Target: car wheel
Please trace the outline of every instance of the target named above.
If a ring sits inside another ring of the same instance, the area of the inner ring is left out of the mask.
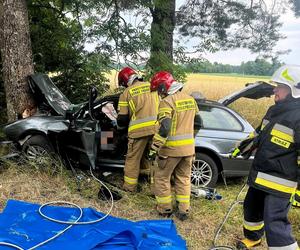
[[[209,156],[205,154],[201,153],[196,153],[196,159],[192,167],[191,178],[191,182],[196,186],[200,186],[215,187],[216,184],[218,179],[218,169],[216,164],[214,160]]]
[[[53,148],[49,141],[45,136],[39,135],[35,135],[31,137],[23,144],[22,149],[23,152],[29,160],[35,160],[41,157],[50,157],[54,152]]]

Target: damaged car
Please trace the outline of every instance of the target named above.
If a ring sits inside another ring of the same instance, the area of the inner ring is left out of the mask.
[[[63,158],[68,163],[80,166],[90,166],[94,169],[101,170],[106,167],[123,169],[127,150],[127,130],[118,130],[116,122],[119,94],[97,98],[97,90],[93,87],[90,92],[89,98],[86,102],[76,105],[72,104],[55,85],[46,74],[34,74],[29,77],[28,83],[38,105],[38,112],[33,116],[10,123],[4,129],[6,136],[15,143],[20,150],[30,159],[49,154],[56,154]],[[216,102],[207,100],[203,98],[196,98],[203,122],[203,126],[196,136],[196,160],[192,170],[191,182],[197,186],[215,186],[220,175],[224,178],[232,176],[247,176],[252,160],[244,160],[240,157],[233,159],[229,157],[229,152],[240,141],[245,138],[253,131],[253,127],[238,113],[226,106],[240,97],[256,99],[272,95],[272,86],[263,82],[248,85],[245,89]]]

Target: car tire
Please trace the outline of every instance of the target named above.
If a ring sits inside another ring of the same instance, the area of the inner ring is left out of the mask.
[[[36,160],[38,157],[51,156],[53,155],[54,151],[54,150],[51,144],[48,139],[44,136],[40,135],[33,135],[27,140],[25,142],[22,147],[22,151],[28,159],[32,160]]]
[[[194,163],[192,167],[191,180],[192,184],[196,186],[198,186],[215,187],[218,179],[218,170],[217,166],[215,162],[211,157],[206,154],[202,153],[196,153],[196,158]]]

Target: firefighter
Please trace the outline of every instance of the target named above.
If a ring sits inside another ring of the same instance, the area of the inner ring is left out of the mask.
[[[128,147],[126,157],[124,172],[124,180],[123,189],[126,191],[133,192],[137,191],[138,178],[139,176],[141,165],[144,165],[143,168],[149,168],[151,162],[148,161],[145,156],[145,149],[148,148],[148,144],[156,131],[158,125],[157,118],[159,99],[157,93],[150,91],[150,83],[143,82],[141,77],[132,69],[128,67],[124,67],[118,74],[118,81],[120,86],[124,86],[126,88],[119,98],[117,123],[119,127],[128,127]]]
[[[161,216],[168,217],[173,213],[171,189],[170,179],[172,175],[174,176],[176,199],[178,205],[178,209],[175,214],[180,220],[187,220],[190,207],[190,199],[191,185],[190,180],[192,161],[195,153],[194,132],[194,119],[199,110],[193,97],[185,93],[181,92],[183,84],[175,81],[170,73],[162,71],[155,74],[151,80],[151,91],[157,91],[161,99],[158,116],[159,126],[159,130],[154,136],[148,154],[148,158],[154,160],[156,157],[157,163],[157,167],[154,172],[154,192],[157,203],[157,208],[158,212]]]
[[[254,141],[255,147],[257,151],[249,174],[248,181],[249,188],[244,203],[244,223],[243,227],[245,238],[237,243],[237,249],[249,249],[260,244],[265,231],[268,248],[274,250],[294,250],[299,249],[298,245],[295,239],[291,234],[291,226],[287,217],[290,206],[293,201],[300,202],[300,196],[296,191],[300,186],[300,66],[292,65],[286,65],[279,68],[273,75],[271,79],[271,83],[275,84],[274,93],[275,105],[270,107],[262,121],[260,130]]]

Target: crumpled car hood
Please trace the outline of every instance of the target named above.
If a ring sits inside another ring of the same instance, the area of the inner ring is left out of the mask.
[[[45,74],[36,74],[29,76],[29,85],[32,91],[35,96],[35,100],[40,103],[45,102],[54,109],[57,114],[64,116],[67,110],[71,108],[72,104],[69,100],[56,86],[49,77]]]

